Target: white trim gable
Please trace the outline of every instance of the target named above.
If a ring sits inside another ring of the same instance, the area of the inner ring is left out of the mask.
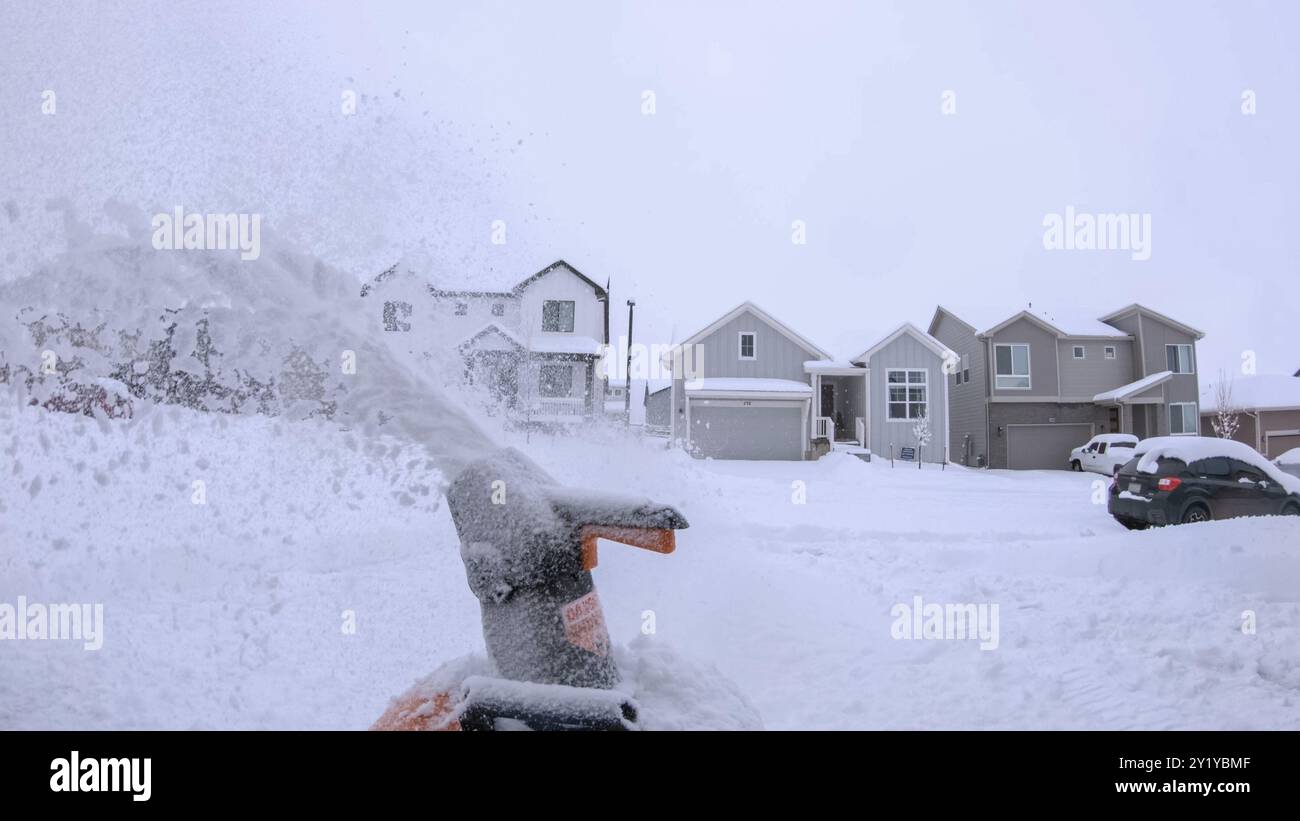
[[[834,359],[831,355],[794,331],[751,302],[745,301],[706,327],[679,343],[682,347],[697,343],[745,312],[749,312],[810,354],[820,359]]]
[[[945,346],[931,335],[921,331],[910,322],[905,322],[895,330],[866,351],[850,361],[868,365],[870,357],[886,347],[904,334],[910,335],[942,359],[950,357],[957,358],[956,353]]]

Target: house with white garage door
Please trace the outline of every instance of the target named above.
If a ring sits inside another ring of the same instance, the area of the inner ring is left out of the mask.
[[[690,337],[665,356],[665,364],[674,371],[669,398],[671,435],[695,456],[712,458],[796,460],[814,458],[832,449],[902,455],[906,448],[922,461],[943,462],[947,440],[947,385],[944,375],[945,361],[954,361],[957,356],[932,337],[907,322],[852,359],[840,360],[752,303],[746,301]],[[932,438],[922,446],[914,436],[919,419],[927,418]]]
[[[1067,469],[1070,451],[1099,433],[1129,433],[1141,438],[1169,435],[1196,435],[1201,431],[1195,345],[1205,334],[1193,327],[1137,303],[1096,318],[1032,306],[1011,314],[984,316],[937,306],[928,332],[959,356],[958,366],[949,377],[949,452],[953,462],[974,466],[1020,469]]]

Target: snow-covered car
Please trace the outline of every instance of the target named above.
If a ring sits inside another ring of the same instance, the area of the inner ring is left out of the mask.
[[[1284,472],[1248,445],[1233,440],[1192,436],[1167,436],[1141,440],[1134,452],[1134,457],[1117,471],[1109,489],[1108,512],[1128,529],[1142,529],[1152,525],[1190,523],[1247,516],[1283,515],[1300,516],[1300,478]]]
[[[1110,433],[1095,436],[1085,444],[1072,450],[1069,459],[1069,464],[1072,470],[1097,472],[1112,477],[1116,469],[1130,460],[1133,456],[1133,449],[1139,442],[1138,438],[1130,434]]]
[[[1294,448],[1283,453],[1274,460],[1274,464],[1282,471],[1295,476],[1300,477],[1300,448]]]

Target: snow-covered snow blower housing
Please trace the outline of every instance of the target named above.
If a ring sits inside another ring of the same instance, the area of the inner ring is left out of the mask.
[[[636,727],[636,708],[624,694],[611,691],[621,679],[610,652],[609,637],[590,571],[597,565],[597,541],[602,538],[662,553],[674,552],[676,531],[689,525],[676,509],[638,498],[564,488],[522,454],[510,449],[466,466],[447,489],[449,508],[459,536],[469,587],[480,602],[485,645],[499,679],[468,678],[457,691],[420,696],[413,692],[394,702],[373,729],[491,729],[498,719],[509,719],[536,729],[631,729]]]

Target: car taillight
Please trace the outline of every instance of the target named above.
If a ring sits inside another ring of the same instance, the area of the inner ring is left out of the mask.
[[[1166,477],[1158,480],[1157,487],[1160,491],[1169,492],[1177,489],[1181,484],[1181,479],[1174,477]]]

